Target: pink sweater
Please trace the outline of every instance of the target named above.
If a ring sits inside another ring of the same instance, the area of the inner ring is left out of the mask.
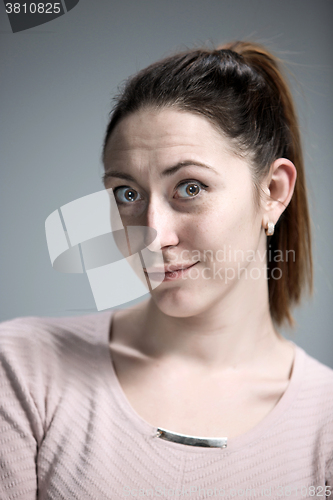
[[[141,418],[130,405],[122,390],[113,368],[108,345],[109,328],[112,314],[108,312],[72,318],[24,318],[2,323],[0,329],[0,500],[14,499],[95,500],[145,497],[183,499],[269,497],[275,499],[325,497],[325,485],[333,485],[333,370],[321,364],[297,347],[292,377],[285,393],[270,414],[246,434],[229,440],[226,448],[205,448],[166,441],[157,437],[157,429]]]

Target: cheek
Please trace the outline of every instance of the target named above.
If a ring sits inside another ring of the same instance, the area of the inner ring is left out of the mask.
[[[260,232],[260,219],[259,215],[256,211],[251,198],[248,195],[245,200],[238,196],[227,200],[204,203],[195,209],[184,221],[181,232],[184,242],[193,249],[208,249],[214,251],[227,247],[229,248],[246,250],[256,248],[258,244],[258,240]]]

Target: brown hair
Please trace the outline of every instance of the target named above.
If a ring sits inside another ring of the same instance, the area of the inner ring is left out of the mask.
[[[310,223],[306,191],[304,167],[298,123],[291,94],[280,67],[280,61],[262,46],[248,42],[237,41],[215,49],[194,49],[174,55],[148,66],[126,82],[124,89],[116,99],[104,140],[103,156],[109,138],[116,125],[126,116],[144,107],[160,108],[174,106],[181,110],[203,115],[230,140],[236,153],[250,155],[254,182],[256,202],[260,201],[260,182],[266,177],[274,160],[283,157],[293,162],[297,171],[297,179],[293,196],[276,225],[274,235],[267,238],[267,244],[272,255],[283,255],[282,260],[275,262],[267,258],[270,313],[275,323],[281,325],[285,320],[293,326],[293,320],[290,310],[293,304],[299,303],[305,284],[312,293],[312,260]],[[280,268],[281,279],[274,279],[271,274],[273,268]],[[285,258],[292,252],[295,259]]]

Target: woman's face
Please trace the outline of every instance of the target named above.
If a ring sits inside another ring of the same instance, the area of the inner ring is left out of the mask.
[[[166,273],[164,281],[152,291],[153,299],[161,311],[170,316],[187,317],[203,312],[238,291],[238,298],[244,299],[243,292],[255,293],[256,283],[266,277],[266,259],[253,261],[258,249],[262,256],[265,251],[266,240],[262,224],[262,211],[255,206],[253,181],[248,161],[233,154],[229,142],[202,116],[169,108],[160,110],[144,109],[127,116],[116,126],[107,144],[105,158],[105,187],[113,189],[124,226],[148,226],[156,229],[164,260]],[[149,269],[150,277],[160,279],[160,270],[152,264]]]

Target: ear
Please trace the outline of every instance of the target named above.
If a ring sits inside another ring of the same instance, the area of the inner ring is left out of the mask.
[[[275,225],[283,212],[291,200],[294,190],[297,174],[296,168],[290,160],[283,158],[279,158],[272,163],[269,174],[261,186],[267,196],[263,197],[263,211],[262,226],[266,229],[269,222],[273,222]]]

